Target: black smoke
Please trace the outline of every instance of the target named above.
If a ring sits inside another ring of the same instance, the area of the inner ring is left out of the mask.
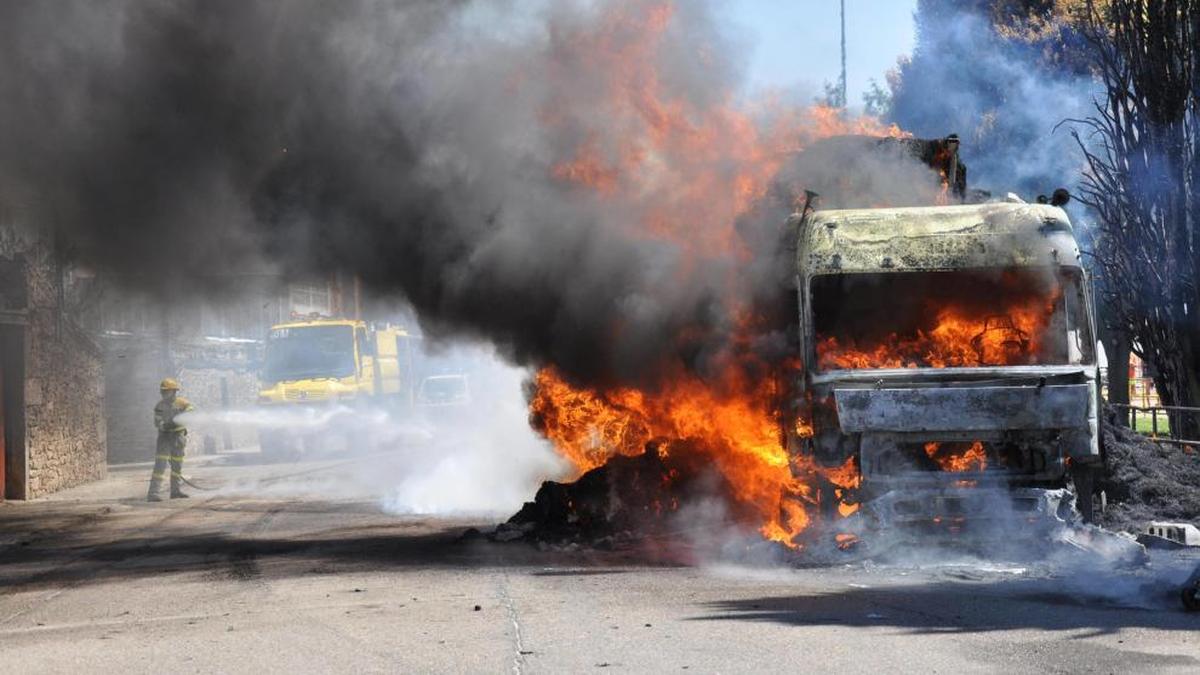
[[[574,49],[583,40],[636,41],[639,21],[660,3],[622,2],[634,23],[609,20],[597,33],[600,11],[585,3],[556,3],[537,14],[518,3],[325,1],[268,2],[176,0],[47,3],[16,0],[0,4],[0,186],[7,221],[53,233],[58,248],[102,272],[173,300],[193,294],[236,291],[239,276],[266,270],[296,277],[331,270],[350,271],[376,291],[400,293],[416,307],[428,331],[486,338],[519,363],[556,363],[566,374],[591,381],[647,379],[663,368],[691,367],[725,337],[729,319],[717,296],[734,263],[721,257],[688,263],[673,243],[633,235],[638,206],[604,201],[581,187],[552,179],[553,165],[588,140],[602,147],[625,131],[619,124],[606,125],[597,79],[605,68]],[[737,77],[705,6],[675,6],[670,28],[646,56],[674,100],[699,112],[720,102]],[[487,18],[520,15],[531,27],[520,41],[487,28]],[[709,64],[698,70],[692,57],[707,49]]]
[[[641,148],[642,188],[613,197],[562,178],[557,164],[591,149],[610,167],[625,161],[613,150],[637,134],[687,134],[678,120],[718,119],[742,83],[737,54],[705,2],[554,2],[534,10],[526,3],[379,0],[260,2],[237,0],[131,0],[46,2],[11,0],[0,4],[0,212],[7,222],[51,233],[58,249],[110,277],[172,302],[237,291],[244,275],[268,272],[294,278],[339,270],[355,275],[376,292],[402,295],[416,308],[427,334],[484,338],[518,364],[555,364],[567,377],[592,384],[651,383],[663,373],[704,372],[730,360],[734,334],[746,334],[745,305],[771,306],[737,348],[780,354],[793,302],[780,293],[792,275],[782,224],[794,205],[794,191],[777,190],[735,224],[744,250],[690,247],[735,223],[714,221],[708,212],[731,199],[737,168],[720,156],[694,159]],[[683,199],[695,162],[719,178],[712,192]],[[646,236],[646,215],[665,204],[675,237]],[[608,99],[615,89],[633,103],[616,109]]]

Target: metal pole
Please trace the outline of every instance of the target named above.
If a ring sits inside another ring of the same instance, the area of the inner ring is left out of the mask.
[[[1157,412],[1158,408],[1151,408],[1152,422],[1152,438],[1157,438],[1158,434],[1157,416]]]
[[[845,13],[845,0],[841,0],[840,4],[841,36],[841,63],[840,86],[841,106],[844,110],[848,105],[847,78],[846,55],[846,36]]]

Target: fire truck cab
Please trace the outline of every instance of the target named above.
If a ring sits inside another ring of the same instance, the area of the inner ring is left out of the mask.
[[[282,454],[301,444],[305,436],[315,437],[329,425],[320,423],[340,408],[368,406],[393,410],[411,408],[415,391],[415,338],[402,329],[391,325],[374,325],[358,320],[311,317],[271,327],[266,349],[266,357],[260,375],[258,405],[283,414],[276,417],[292,422],[260,430],[260,444],[265,455]],[[305,427],[312,428],[300,434]]]
[[[952,527],[993,514],[995,501],[973,498],[990,489],[1002,490],[1014,510],[1058,514],[1069,492],[1057,490],[1073,480],[1077,508],[1086,521],[1092,518],[1092,475],[1102,463],[1098,424],[1099,387],[1092,294],[1071,224],[1061,207],[1026,203],[1011,196],[1005,200],[963,205],[811,211],[793,216],[790,224],[798,234],[796,253],[800,353],[804,366],[790,396],[789,451],[833,467],[855,458],[863,477],[859,497],[868,512],[890,524],[916,523]]]

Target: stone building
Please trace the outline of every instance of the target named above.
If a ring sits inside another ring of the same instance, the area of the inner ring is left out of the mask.
[[[29,499],[106,476],[106,424],[104,414],[105,391],[100,347],[80,327],[69,298],[73,275],[42,237],[6,226],[0,228],[0,422],[3,445],[0,479],[5,499]]]

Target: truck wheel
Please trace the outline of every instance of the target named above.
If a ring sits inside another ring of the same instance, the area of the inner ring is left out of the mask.
[[[367,432],[360,430],[351,431],[346,434],[346,441],[348,454],[354,455],[369,454],[372,449],[370,445],[370,436]]]
[[[1187,584],[1183,589],[1181,593],[1181,600],[1186,611],[1193,612],[1200,611],[1200,580]]]
[[[286,457],[288,446],[287,440],[281,432],[275,431],[260,431],[259,436],[260,451],[263,457],[269,461],[283,461]]]
[[[1085,524],[1095,524],[1094,487],[1095,468],[1090,465],[1073,462],[1071,466],[1071,474],[1075,489],[1076,497],[1076,508]]]

